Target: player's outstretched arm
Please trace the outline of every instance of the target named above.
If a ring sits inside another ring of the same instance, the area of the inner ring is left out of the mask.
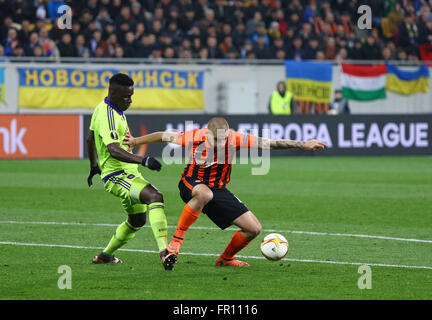
[[[94,132],[90,129],[87,138],[87,149],[90,162],[90,172],[87,180],[89,188],[92,184],[92,180],[93,176],[97,174],[101,174],[101,171],[98,164],[97,152],[95,144],[94,136]]]
[[[175,142],[176,133],[170,132],[157,132],[149,134],[144,136],[134,138],[128,131],[122,143],[124,145],[128,145],[130,150],[134,148],[135,146],[143,144],[161,143],[164,142]]]
[[[278,150],[296,148],[305,150],[310,151],[314,151],[328,147],[326,144],[318,140],[313,139],[306,141],[298,141],[285,139],[275,140],[265,138],[257,137],[255,140],[255,147],[262,149]]]

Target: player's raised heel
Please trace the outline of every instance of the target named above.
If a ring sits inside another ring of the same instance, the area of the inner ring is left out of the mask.
[[[95,264],[110,264],[123,263],[123,261],[115,257],[114,255],[110,257],[105,256],[105,255],[101,253],[99,254],[93,258],[92,263]]]
[[[224,259],[221,257],[220,257],[216,260],[215,265],[216,266],[221,266],[240,267],[249,267],[250,265],[248,263],[237,260],[235,258],[229,259]]]
[[[160,253],[161,260],[165,270],[173,270],[174,266],[174,265],[177,261],[177,255],[174,253],[169,252],[166,248],[165,250]]]
[[[179,251],[183,241],[183,238],[177,237],[175,235],[168,245],[167,250],[171,253],[178,255],[179,253]]]

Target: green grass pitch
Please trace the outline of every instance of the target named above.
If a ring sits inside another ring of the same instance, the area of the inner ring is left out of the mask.
[[[432,299],[432,157],[273,157],[269,175],[251,176],[251,165],[234,165],[229,187],[262,222],[263,233],[238,255],[251,264],[251,268],[217,268],[213,262],[224,249],[234,233],[234,228],[221,231],[203,214],[187,234],[178,263],[172,273],[163,270],[150,227],[145,227],[116,255],[125,262],[120,265],[92,265],[90,261],[107,243],[118,224],[125,220],[119,200],[104,191],[102,182],[95,176],[93,187],[87,188],[88,160],[0,160],[0,299],[214,299],[218,300],[239,299]],[[160,173],[143,169],[144,176],[164,193],[170,238],[173,233],[184,204],[179,197],[177,185],[183,165],[165,165]],[[259,248],[260,240],[274,229],[283,234],[291,244],[286,260],[273,262],[262,259]],[[358,289],[359,267],[362,263],[371,266],[371,289]],[[70,266],[72,273],[72,289],[59,290],[58,281],[62,274],[57,272],[61,265]]]

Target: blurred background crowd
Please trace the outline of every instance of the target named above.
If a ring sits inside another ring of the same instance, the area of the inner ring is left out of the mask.
[[[0,56],[83,57],[101,57],[167,59],[177,58],[190,59],[277,59],[324,60],[428,60],[432,51],[432,0],[243,0],[99,0],[0,0]],[[361,15],[356,11],[361,4],[369,5],[372,10],[372,30],[360,30],[356,24]],[[72,10],[71,29],[60,29],[56,22],[63,12],[58,10],[62,5],[68,5]]]

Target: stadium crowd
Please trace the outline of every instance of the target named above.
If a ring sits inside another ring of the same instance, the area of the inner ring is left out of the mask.
[[[116,57],[161,59],[165,58],[228,59],[253,59],[344,60],[348,59],[385,60],[429,60],[432,50],[432,0],[234,0],[86,0],[0,0],[0,56]],[[372,10],[373,22],[371,30],[360,30],[356,24],[361,15],[356,11],[361,4],[368,4]],[[71,29],[60,29],[56,23],[63,12],[57,8],[67,4],[72,10]]]

